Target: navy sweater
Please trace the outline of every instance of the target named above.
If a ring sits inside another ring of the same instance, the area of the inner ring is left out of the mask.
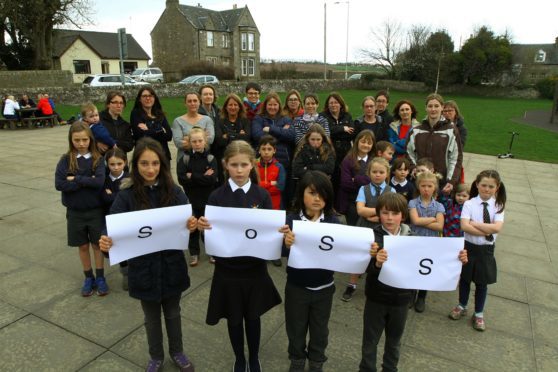
[[[63,155],[57,165],[55,175],[55,189],[62,192],[62,204],[66,207],[73,210],[89,210],[95,208],[99,208],[103,206],[102,195],[101,195],[105,179],[105,167],[104,162],[101,158],[93,170],[93,161],[92,157],[88,159],[81,157],[77,159],[78,163],[78,168],[74,174],[75,179],[69,182],[66,178],[70,175],[69,168],[69,159],[67,155]]]
[[[305,287],[314,288],[319,287],[333,282],[333,276],[334,272],[330,270],[320,269],[299,269],[287,266],[286,270],[287,274],[287,282],[296,286],[307,288]],[[293,222],[295,220],[301,220],[300,215],[296,213],[287,214],[286,222],[292,230]],[[336,216],[332,215],[333,216],[325,216],[323,221],[319,222],[330,223],[340,223]],[[290,249],[287,249],[284,245],[283,250],[283,255],[288,257],[290,253]]]
[[[251,186],[248,193],[240,195],[234,193],[226,180],[225,184],[213,191],[209,197],[207,205],[223,207],[244,208],[272,209],[272,202],[269,193],[264,189],[252,182]],[[215,270],[226,275],[238,278],[251,278],[259,275],[267,270],[266,261],[260,258],[245,256],[223,258],[215,256],[216,263]]]

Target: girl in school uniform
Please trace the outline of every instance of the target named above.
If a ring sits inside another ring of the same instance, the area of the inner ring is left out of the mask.
[[[261,332],[260,316],[281,302],[281,298],[268,272],[265,259],[245,256],[224,258],[215,256],[215,267],[208,305],[206,324],[215,325],[223,318],[227,319],[228,332],[235,359],[233,372],[245,372],[248,366],[250,372],[260,372],[259,351]],[[208,204],[223,207],[272,209],[272,202],[269,193],[258,185],[258,179],[255,163],[255,153],[251,145],[244,141],[239,140],[229,144],[224,153],[223,162],[228,179],[225,184],[213,191],[209,197]],[[211,228],[210,222],[204,217],[199,217],[198,228],[204,230]],[[247,363],[244,352],[244,331],[246,334],[249,356]],[[286,233],[284,226],[279,232]]]
[[[105,179],[104,188],[102,194],[103,201],[104,203],[105,215],[109,214],[112,205],[120,189],[122,181],[129,176],[127,169],[127,154],[120,148],[116,147],[108,150],[105,154],[105,160],[108,167],[109,171]],[[119,263],[120,271],[122,275],[122,289],[128,291],[128,272],[127,261],[123,261]]]
[[[98,246],[98,242],[104,227],[104,208],[101,194],[105,178],[105,164],[100,154],[97,150],[94,138],[88,124],[81,122],[75,122],[70,128],[68,137],[69,147],[67,153],[62,156],[56,167],[55,180],[55,186],[57,190],[62,192],[62,203],[67,209],[66,215],[67,221],[68,245],[79,247],[79,255],[85,277],[81,292],[82,296],[87,297],[92,295],[95,287],[99,296],[108,295],[109,289],[104,276],[104,258]],[[90,253],[90,245],[93,251],[95,264],[95,276],[93,272]]]
[[[435,199],[438,191],[438,175],[429,171],[418,174],[416,184],[419,194],[417,198],[410,200],[408,205],[412,231],[415,235],[420,236],[440,237],[443,229],[445,210],[444,206]],[[419,290],[414,306],[416,312],[420,313],[424,312],[425,308],[426,290]]]
[[[184,253],[180,250],[162,250],[133,258],[128,260],[129,286],[129,296],[140,300],[145,320],[145,325],[150,357],[146,370],[154,372],[162,370],[164,357],[161,311],[163,311],[168,339],[168,350],[172,360],[181,371],[194,372],[194,367],[183,351],[180,305],[181,294],[191,285]],[[132,160],[130,178],[122,187],[109,212],[113,214],[188,204],[188,199],[179,186],[175,184],[172,178],[169,163],[162,147],[156,140],[149,138],[142,138],[136,144]],[[110,254],[113,243],[112,239],[106,235],[102,235],[99,243],[102,251]],[[185,217],[186,226],[191,232],[197,228],[197,220],[194,216]]]
[[[289,371],[296,372],[303,372],[307,358],[311,371],[322,371],[323,365],[327,359],[325,352],[328,342],[328,324],[331,312],[333,295],[335,290],[333,271],[322,269],[298,269],[287,266],[287,281],[285,289],[285,315],[287,335],[289,340],[288,352],[291,362]],[[285,248],[284,252],[288,256],[295,239],[292,229],[294,220],[331,223],[340,223],[333,208],[333,187],[328,177],[320,171],[307,171],[298,184],[293,205],[293,212],[287,215],[288,230],[284,237]],[[310,337],[307,343],[307,333]]]
[[[483,313],[487,295],[487,285],[496,283],[497,275],[497,268],[494,253],[497,234],[501,231],[504,221],[504,211],[506,200],[506,190],[498,172],[494,170],[485,170],[478,174],[475,181],[471,187],[471,199],[465,202],[461,216],[461,228],[464,232],[465,242],[465,248],[468,252],[469,262],[463,266],[459,284],[459,304],[453,308],[449,315],[451,319],[457,320],[466,315],[471,282],[475,282],[475,309],[472,318],[472,325],[475,330],[482,331],[486,329]]]
[[[318,124],[312,124],[297,147],[295,153],[292,167],[294,179],[300,179],[307,170],[319,170],[331,177],[334,171],[335,165],[335,151],[323,128]]]

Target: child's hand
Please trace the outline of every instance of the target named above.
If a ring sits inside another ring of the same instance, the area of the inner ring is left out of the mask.
[[[204,174],[206,176],[210,176],[214,174],[214,170],[211,168],[209,168],[209,170],[208,168]]]
[[[102,252],[108,253],[113,244],[112,239],[109,237],[103,234],[99,240],[99,247]]]
[[[375,258],[379,250],[379,245],[375,242],[371,244],[370,255]]]
[[[75,177],[76,176],[67,176],[67,181],[74,181]]]
[[[243,130],[240,130],[239,134],[244,135],[247,133],[242,129]]]
[[[376,267],[381,268],[384,262],[386,262],[388,258],[388,254],[386,250],[385,249],[381,249],[377,252],[376,259]]]
[[[262,129],[265,133],[268,133],[270,131],[270,127],[267,126]]]
[[[442,192],[448,195],[452,192],[453,188],[453,186],[452,184],[448,182],[444,187],[443,186]]]
[[[112,193],[113,192],[109,189],[105,189],[106,194],[111,195]]]
[[[186,172],[186,177],[189,179],[191,179],[192,175],[191,171],[190,173],[189,171],[187,174]]]
[[[272,181],[270,182],[271,186],[276,186],[277,185],[277,181]]]
[[[147,125],[144,123],[139,123],[138,126],[138,128],[144,131],[147,131],[148,129]]]
[[[187,135],[185,135],[182,140],[182,145],[185,150],[191,149],[190,148],[190,143],[189,136]]]
[[[464,249],[459,252],[458,259],[460,260],[462,264],[464,264],[468,263],[468,255],[466,250]]]
[[[294,243],[294,238],[295,238],[294,234],[291,230],[288,225],[283,225],[279,230],[279,232],[284,234],[284,242],[286,247],[290,249],[290,248]]]
[[[194,232],[198,227],[198,218],[197,220],[194,216],[190,216],[186,222],[186,226],[187,228],[190,232]]]
[[[208,220],[203,216],[197,220],[197,226],[198,230],[202,231],[204,230],[211,229],[211,226]]]

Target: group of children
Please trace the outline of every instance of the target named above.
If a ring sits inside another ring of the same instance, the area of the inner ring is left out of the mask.
[[[190,148],[177,161],[178,180],[184,191],[172,181],[170,166],[159,143],[149,138],[137,141],[128,176],[126,154],[106,139],[107,151],[102,159],[94,140],[104,134],[94,135],[98,115],[94,106],[84,106],[83,122],[74,123],[69,130],[69,150],[58,163],[55,179],[56,188],[62,192],[62,203],[67,207],[68,245],[78,246],[85,277],[81,295],[89,296],[96,290],[99,295],[106,295],[109,290],[104,277],[102,252],[109,254],[113,242],[104,229],[104,216],[108,213],[118,213],[192,203],[193,216],[184,221],[190,232],[190,266],[197,266],[200,252],[199,239],[212,224],[204,216],[205,205],[242,208],[289,209],[286,224],[278,231],[284,235],[284,255],[287,256],[296,238],[292,230],[292,221],[299,220],[340,224],[339,211],[345,216],[346,224],[374,228],[376,241],[370,249],[371,261],[367,269],[361,371],[376,371],[376,345],[385,329],[386,339],[383,368],[389,370],[397,367],[401,336],[404,330],[408,305],[412,302],[417,312],[424,312],[426,292],[396,289],[378,281],[381,266],[388,258],[388,248],[383,247],[383,237],[387,235],[464,236],[467,244],[458,257],[464,264],[459,285],[459,304],[451,310],[450,318],[458,320],[466,314],[471,281],[476,285],[473,325],[478,331],[485,328],[483,313],[488,284],[496,282],[494,242],[503,224],[503,211],[506,199],[504,186],[496,171],[480,172],[469,191],[466,185],[459,185],[451,196],[438,194],[439,181],[431,162],[420,160],[412,171],[410,163],[404,158],[393,159],[394,146],[385,140],[377,143],[373,131],[363,130],[356,136],[352,147],[340,164],[340,187],[335,191],[330,180],[335,164],[331,141],[320,125],[310,125],[295,152],[292,170],[297,185],[291,201],[283,199],[288,171],[275,159],[276,139],[268,135],[262,136],[258,145],[259,159],[251,145],[242,140],[230,142],[223,155],[224,177],[221,181],[215,158],[209,153],[205,130],[195,127],[189,131]],[[210,257],[215,266],[208,306],[206,324],[215,325],[223,318],[227,319],[228,334],[235,357],[233,371],[260,371],[259,350],[262,315],[282,300],[269,274],[265,260],[253,257]],[[158,371],[163,363],[161,308],[164,314],[171,358],[182,371],[194,371],[193,365],[183,351],[179,304],[181,293],[189,287],[188,267],[183,252],[164,250],[130,259],[121,269],[130,296],[140,300],[145,317],[150,359],[147,370]],[[310,371],[321,371],[327,358],[328,325],[335,288],[332,271],[323,269],[295,269],[287,266],[287,281],[284,297],[290,371],[303,371],[308,358]],[[353,295],[360,273],[355,273],[342,298],[348,301]],[[89,248],[91,244],[96,270],[93,274]],[[248,359],[244,353],[244,334],[248,348]]]

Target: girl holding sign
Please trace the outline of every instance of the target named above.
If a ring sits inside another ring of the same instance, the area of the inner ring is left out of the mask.
[[[333,295],[335,291],[333,271],[321,269],[298,269],[287,266],[287,281],[285,289],[285,310],[286,328],[289,341],[288,352],[291,363],[289,372],[304,371],[305,363],[308,357],[311,370],[321,371],[323,364],[327,359],[325,352],[328,342],[328,324],[331,312]],[[287,215],[288,230],[285,234],[284,242],[287,249],[287,257],[295,238],[292,228],[294,220],[331,223],[340,223],[333,208],[333,187],[328,176],[319,171],[307,171],[297,186],[293,207],[294,212]],[[306,336],[309,332],[309,340],[307,344]]]
[[[215,267],[208,305],[206,324],[216,325],[222,317],[227,319],[229,338],[235,355],[234,372],[245,372],[248,366],[250,372],[260,372],[259,351],[261,332],[260,316],[281,302],[281,298],[268,272],[266,260],[247,256],[225,258],[215,256]],[[272,209],[271,197],[267,191],[259,186],[254,149],[247,142],[239,140],[230,143],[225,150],[223,160],[228,180],[220,187],[213,191],[209,197],[208,205],[224,207]],[[211,228],[210,222],[203,215],[198,222],[198,229],[203,230]],[[244,333],[245,331],[249,354],[248,364],[244,352]],[[286,233],[288,228],[284,227],[279,232]]]
[[[469,263],[463,267],[459,284],[459,304],[448,314],[451,319],[457,320],[466,315],[471,282],[475,282],[475,312],[472,318],[472,327],[479,331],[484,331],[486,327],[484,322],[483,311],[487,295],[487,285],[495,283],[497,275],[496,261],[494,255],[496,235],[502,230],[504,219],[504,211],[506,200],[506,193],[504,185],[497,171],[493,170],[485,170],[480,173],[471,187],[471,200],[465,201],[461,217],[461,228],[464,233],[465,241],[465,247],[469,256]]]
[[[128,261],[129,295],[140,300],[145,319],[145,325],[150,357],[147,368],[148,371],[158,371],[162,369],[164,356],[161,316],[161,308],[164,314],[169,346],[169,353],[173,362],[183,371],[194,372],[193,365],[183,351],[180,306],[181,295],[190,285],[187,266],[183,250],[163,250],[133,258]],[[139,140],[136,144],[131,166],[130,182],[123,185],[110,210],[111,214],[188,204],[188,199],[180,187],[174,183],[165,153],[159,142],[147,137]],[[101,250],[108,253],[113,243],[110,237],[102,235],[99,243]],[[197,219],[191,215],[186,222],[187,230],[194,231],[197,226]]]

